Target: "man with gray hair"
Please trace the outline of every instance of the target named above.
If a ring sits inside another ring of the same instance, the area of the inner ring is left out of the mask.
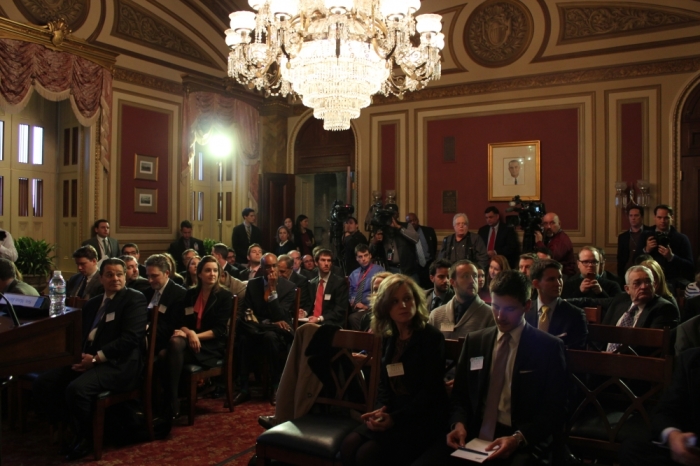
[[[455,233],[444,238],[439,258],[448,260],[452,263],[457,261],[466,259],[479,264],[484,270],[488,270],[489,258],[484,242],[477,233],[472,233],[468,232],[469,220],[465,213],[458,213],[453,218],[453,226]]]
[[[12,261],[4,257],[0,257],[0,291],[4,294],[8,293],[39,297],[38,291],[33,287],[26,283],[17,279],[16,267]]]

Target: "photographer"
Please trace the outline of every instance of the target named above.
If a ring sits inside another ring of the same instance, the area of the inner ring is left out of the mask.
[[[673,220],[673,210],[669,205],[662,204],[655,207],[654,211],[656,228],[652,231],[644,231],[640,241],[646,246],[642,249],[637,251],[635,257],[644,254],[650,254],[661,266],[672,293],[679,287],[684,287],[694,279],[694,267],[690,242],[687,236],[677,231],[671,224]]]
[[[576,274],[576,261],[573,251],[573,245],[567,234],[562,230],[558,214],[550,212],[543,217],[542,221],[542,225],[544,232],[544,238],[542,233],[538,231],[535,232],[535,247],[548,247],[551,251],[551,257],[563,265],[563,273],[566,277],[570,277]]]
[[[416,245],[419,240],[419,236],[411,224],[401,223],[397,221],[398,215],[398,211],[394,211],[392,216],[386,220],[386,224],[380,228],[383,233],[383,241],[379,242],[373,242],[374,250],[384,249],[374,257],[383,257],[385,261],[387,271],[394,273],[401,273],[410,276],[415,275],[416,253]]]
[[[452,263],[461,260],[466,259],[479,264],[485,271],[488,267],[489,257],[484,243],[479,234],[468,232],[469,222],[467,215],[463,213],[458,213],[453,218],[453,226],[455,233],[444,238],[441,252],[439,258],[445,259]]]

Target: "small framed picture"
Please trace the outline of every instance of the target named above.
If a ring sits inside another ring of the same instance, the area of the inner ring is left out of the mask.
[[[142,213],[157,213],[157,189],[135,188],[134,197],[134,211]]]
[[[145,155],[135,154],[135,179],[158,181],[158,157],[156,157]]]
[[[540,140],[535,141],[526,141],[488,144],[489,192],[489,201],[509,201],[515,196],[519,194],[522,200],[540,200]]]

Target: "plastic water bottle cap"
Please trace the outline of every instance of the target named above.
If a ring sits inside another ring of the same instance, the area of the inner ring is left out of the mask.
[[[55,271],[54,272],[54,277],[61,276],[61,271],[57,270]]]

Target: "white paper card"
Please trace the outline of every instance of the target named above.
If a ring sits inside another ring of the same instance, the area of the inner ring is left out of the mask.
[[[160,313],[166,313],[167,309],[167,306],[163,305],[159,305],[159,309],[158,309]]]
[[[324,300],[328,301],[331,300],[331,294],[325,294],[324,296]]]
[[[482,356],[480,357],[475,357],[470,359],[470,370],[481,370],[483,367],[484,361],[484,357]]]
[[[105,322],[110,322],[114,320],[115,318],[115,313],[114,312],[106,314],[105,318]]]
[[[440,326],[440,330],[443,332],[454,332],[454,328],[455,326],[453,323],[449,322],[442,322]]]
[[[387,365],[387,372],[389,377],[401,376],[404,375],[404,368],[402,363],[394,363],[396,364],[391,364]]]
[[[487,452],[485,449],[491,442],[476,438],[467,443],[464,447],[459,448],[452,453],[453,456],[469,460],[474,462],[481,463],[484,461],[497,450]]]
[[[194,314],[194,309],[191,305],[191,307],[186,307],[185,309],[185,313],[186,315],[190,315]]]
[[[309,318],[307,317],[303,317],[305,318],[300,318],[299,317],[298,322],[309,322]]]

